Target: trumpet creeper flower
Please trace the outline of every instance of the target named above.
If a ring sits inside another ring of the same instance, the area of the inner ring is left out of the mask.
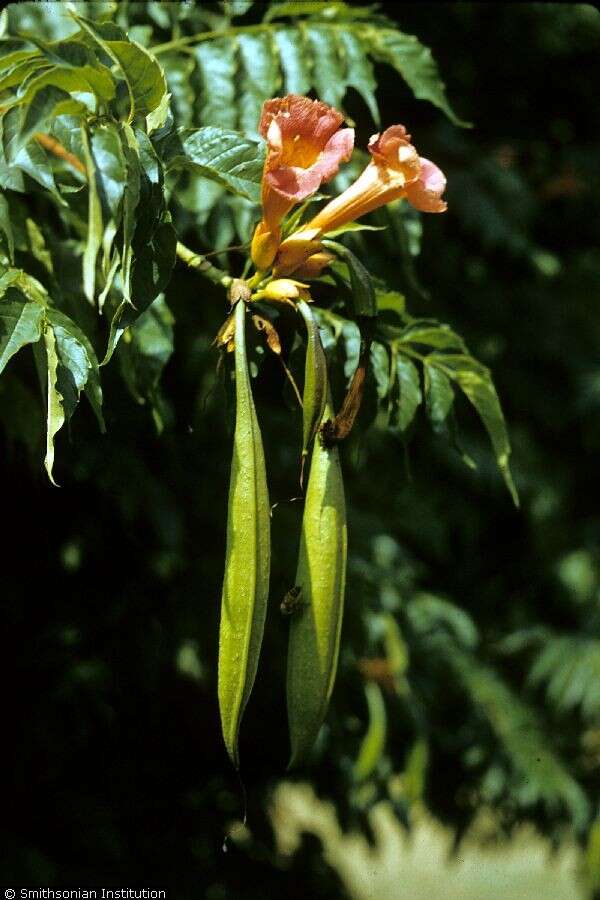
[[[405,197],[416,209],[427,212],[444,212],[448,205],[441,198],[446,186],[445,176],[434,163],[418,155],[404,126],[396,125],[372,137],[368,146],[372,159],[357,180],[345,191],[329,203],[309,222],[280,245],[275,264],[276,274],[289,274],[304,264],[308,257],[318,251],[320,238],[329,232],[339,228],[394,200]]]
[[[354,130],[350,128],[339,129],[343,119],[343,115],[323,102],[295,95],[265,101],[258,130],[268,143],[262,181],[262,219],[256,228],[251,247],[252,259],[258,269],[268,268],[274,260],[281,238],[280,227],[283,217],[297,204],[316,192],[322,183],[330,181],[338,171],[340,163],[349,160],[354,146]]]

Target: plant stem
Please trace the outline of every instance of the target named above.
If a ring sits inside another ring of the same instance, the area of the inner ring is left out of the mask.
[[[227,288],[231,285],[234,279],[224,271],[214,266],[201,254],[196,253],[178,241],[176,249],[177,256],[188,266],[206,277],[214,283]]]
[[[152,54],[157,55],[192,44],[224,37],[231,37],[241,34],[255,33],[259,32],[273,30],[270,24],[261,23],[259,24],[233,27],[219,31],[208,31],[186,36],[149,48]]]

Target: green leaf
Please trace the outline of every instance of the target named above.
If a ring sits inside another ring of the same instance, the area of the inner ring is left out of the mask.
[[[118,307],[112,320],[108,345],[103,365],[109,361],[122,335],[136,320],[139,316],[167,286],[175,263],[177,238],[168,213],[164,212],[162,220],[153,231],[149,240],[140,245],[135,237],[131,276],[131,302],[124,300]]]
[[[0,231],[5,235],[9,261],[14,263],[14,239],[10,216],[10,209],[6,198],[0,193]]]
[[[58,371],[59,363],[56,348],[56,341],[52,327],[46,327],[44,334],[47,373],[46,384],[47,425],[46,430],[46,451],[44,464],[49,478],[52,484],[56,485],[53,476],[53,469],[55,453],[54,442],[56,435],[64,423],[65,419],[63,404],[63,398],[58,388]]]
[[[124,188],[122,224],[123,241],[121,271],[124,300],[131,303],[131,268],[133,257],[133,250],[132,243],[135,231],[135,216],[140,196],[140,187],[141,169],[139,157],[139,148],[133,130],[126,123],[122,127],[122,146],[125,159],[127,175]]]
[[[45,87],[51,85],[68,93],[78,92],[91,93],[97,96],[99,100],[105,103],[111,100],[115,95],[115,82],[109,69],[103,66],[99,68],[90,65],[86,65],[78,68],[55,67],[41,73],[27,82],[26,89],[22,94],[18,94],[19,102],[26,104],[30,103],[40,90]]]
[[[413,420],[417,409],[422,400],[419,373],[413,362],[401,353],[396,353],[396,373],[399,394],[392,421],[401,432],[405,432]]]
[[[56,184],[52,167],[45,150],[35,141],[30,141],[27,145],[21,148],[14,158],[14,166],[26,174],[47,190],[64,206],[64,201],[58,191]]]
[[[55,341],[55,347],[58,363],[56,374],[57,387],[62,399],[63,410],[67,420],[70,419],[79,401],[81,392],[85,391],[102,431],[105,431],[102,410],[102,391],[100,383],[98,360],[90,341],[76,323],[58,310],[50,307],[47,311],[48,330],[52,329]]]
[[[274,39],[279,53],[281,65],[285,80],[285,94],[292,94],[305,95],[309,93],[312,85],[310,70],[310,61],[308,56],[304,32],[299,29],[279,29],[275,32]]]
[[[426,407],[429,418],[435,431],[440,431],[443,427],[454,400],[454,391],[449,378],[442,370],[424,361],[424,379]]]
[[[30,103],[24,107],[22,122],[18,136],[11,151],[14,156],[28,141],[35,131],[43,131],[48,120],[55,116],[66,114],[76,114],[86,111],[86,107],[78,101],[71,98],[67,92],[52,85],[47,85],[39,89]],[[9,160],[11,155],[7,153],[7,157]]]
[[[518,802],[527,807],[543,801],[551,811],[559,804],[567,809],[576,827],[583,828],[589,820],[590,806],[585,793],[558,756],[553,751],[533,711],[509,689],[492,668],[481,664],[469,653],[459,650],[453,642],[431,641],[434,651],[443,655],[445,664],[450,666],[459,677],[477,709],[483,715],[507,754],[512,771],[513,791]]]
[[[383,292],[377,291],[376,297],[378,312],[393,312],[404,322],[406,315],[406,298],[402,294],[393,291]]]
[[[337,108],[341,107],[346,90],[346,77],[344,62],[341,56],[337,38],[336,30],[323,28],[318,24],[305,26],[306,37],[315,62],[312,78],[318,95],[322,100]]]
[[[154,231],[149,241],[142,246],[135,246],[135,252],[132,268],[132,301],[139,310],[144,309],[156,298],[158,294],[166,289],[175,263],[177,238],[175,231],[171,223],[170,215],[166,212],[162,220]]]
[[[430,49],[421,44],[415,36],[405,34],[397,30],[370,28],[367,33],[365,28],[365,39],[374,57],[393,66],[406,82],[413,92],[416,98],[428,100],[445,113],[457,125],[469,127],[469,123],[465,122],[457,117],[451,108],[447,100],[445,86],[440,76]]]
[[[519,505],[518,495],[510,472],[509,461],[511,450],[505,422],[500,403],[489,370],[469,356],[435,353],[428,358],[432,364],[438,366],[453,380],[457,383],[476,409],[489,435],[496,457],[497,463],[515,505]]]
[[[328,237],[331,238],[347,233],[354,233],[364,231],[380,231],[385,230],[385,226],[376,226],[370,225],[360,222],[350,222],[337,228],[327,232]]]
[[[126,163],[118,127],[115,122],[95,126],[90,135],[91,153],[93,159],[98,192],[104,207],[118,226],[120,219],[120,209],[126,182]]]
[[[458,335],[447,325],[441,324],[434,320],[415,320],[404,328],[398,338],[399,344],[420,344],[439,349],[457,349],[466,352],[466,348],[463,339]]]
[[[167,81],[168,88],[171,94],[171,110],[178,126],[190,126],[196,119],[194,108],[196,97],[193,75],[197,64],[192,56],[172,53],[162,57],[162,63]],[[237,116],[234,103],[232,98],[233,116]],[[232,50],[232,45],[228,42],[225,46],[228,50]],[[199,47],[209,46],[214,46],[210,43]],[[233,123],[235,126],[235,117]]]
[[[0,72],[3,72],[24,61],[37,55],[37,50],[32,46],[28,48],[25,41],[18,39],[7,38],[0,41]]]
[[[235,129],[237,122],[237,112],[235,78],[237,66],[236,59],[236,49],[230,40],[203,43],[194,48],[194,53],[198,66],[203,88],[200,103],[200,117],[203,124],[229,129]]]
[[[239,128],[250,134],[257,134],[264,99],[277,95],[281,82],[277,53],[274,52],[272,34],[244,34],[239,37],[239,50],[244,73],[242,80],[242,92],[240,100],[240,113]]]
[[[340,30],[339,37],[340,45],[346,61],[346,86],[355,88],[364,100],[377,126],[380,126],[380,116],[375,94],[377,85],[374,75],[373,68],[369,60],[367,52],[360,37],[351,31]]]
[[[7,363],[21,348],[28,344],[35,343],[40,340],[44,309],[40,304],[23,299],[18,292],[10,288],[0,301],[0,374],[4,369]]]
[[[120,67],[128,89],[130,102],[130,111],[128,121],[131,123],[135,117],[146,115],[158,107],[167,91],[165,75],[156,58],[142,46],[126,39],[124,33],[116,26],[111,23],[98,24],[78,16],[78,20],[84,29],[96,40],[99,45]]]
[[[52,256],[48,249],[44,235],[42,231],[33,219],[27,218],[25,221],[25,225],[29,247],[29,251],[34,258],[40,262],[49,273],[53,273],[53,267]]]
[[[322,240],[323,245],[337,253],[344,261],[348,267],[350,277],[355,316],[377,317],[377,304],[373,284],[369,273],[357,257],[345,246],[336,242],[328,240]]]
[[[90,144],[86,126],[82,123],[81,130],[84,160],[88,176],[88,225],[86,242],[83,257],[83,286],[85,295],[90,302],[94,303],[95,292],[96,260],[102,241],[103,227],[101,201],[98,193],[96,175],[96,165],[90,148]]]
[[[264,161],[264,145],[260,142],[244,137],[237,132],[207,126],[199,129],[183,131],[178,137],[165,148],[165,160],[170,168],[190,168],[207,178],[217,182],[233,192],[256,202],[260,199],[260,185]]]
[[[47,67],[47,63],[43,59],[37,58],[30,58],[19,62],[15,65],[4,71],[4,74],[0,78],[0,91],[4,91],[15,86],[22,85],[26,77],[39,69]]]
[[[152,397],[160,379],[163,369],[173,353],[173,329],[174,319],[164,299],[160,294],[131,327],[119,346],[119,357],[121,372],[133,396],[141,403]]]
[[[390,366],[387,349],[380,343],[373,341],[370,350],[370,361],[372,370],[375,377],[378,398],[381,400],[387,396],[390,386]]]

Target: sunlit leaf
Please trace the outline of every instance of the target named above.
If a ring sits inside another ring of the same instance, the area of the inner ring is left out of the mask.
[[[209,126],[194,130],[185,130],[165,148],[165,160],[170,168],[191,168],[203,176],[219,183],[231,191],[254,201],[258,201],[260,194],[260,185],[264,160],[264,147],[262,143],[242,136],[239,133]]]
[[[101,203],[98,191],[96,175],[96,165],[90,147],[90,142],[86,128],[83,124],[81,130],[84,160],[88,176],[88,223],[87,238],[83,258],[83,284],[84,292],[88,300],[93,304],[95,296],[96,260],[102,241],[103,227]]]

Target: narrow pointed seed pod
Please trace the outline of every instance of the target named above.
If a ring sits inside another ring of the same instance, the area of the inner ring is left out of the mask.
[[[309,306],[304,300],[300,299],[297,303],[297,309],[304,319],[307,331],[307,345],[305,363],[305,375],[303,397],[303,434],[301,480],[302,484],[305,461],[312,441],[322,420],[327,397],[327,370],[326,359],[320,337],[318,325]]]
[[[228,508],[226,560],[222,599],[219,642],[218,693],[223,735],[228,754],[235,766],[239,769],[238,740],[240,723],[255,679],[265,623],[269,585],[270,547],[270,511],[263,448],[251,390],[245,343],[245,302],[239,300],[235,312],[236,420]]]
[[[287,697],[291,752],[290,767],[301,761],[310,751],[325,717],[336,674],[343,612],[347,551],[347,532],[344,491],[338,447],[326,448],[318,438],[314,443],[308,483],[295,585],[301,590],[303,608],[290,619],[287,673]],[[329,419],[334,415],[329,398],[322,418]]]

